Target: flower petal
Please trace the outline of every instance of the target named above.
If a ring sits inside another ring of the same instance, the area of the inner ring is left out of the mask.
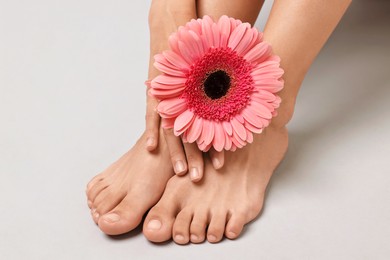
[[[164,89],[151,88],[149,91],[150,94],[158,99],[165,99],[170,98],[177,97],[182,94],[182,93],[185,88],[186,87],[181,87],[183,88]]]
[[[222,124],[223,125],[224,129],[229,136],[231,136],[233,131],[233,129],[231,123],[226,121],[223,121]]]
[[[216,151],[221,152],[223,149],[225,145],[225,135],[222,124],[220,123],[215,123],[214,126],[215,133],[214,134],[213,142],[213,146]]]
[[[248,105],[248,109],[249,108],[256,112],[255,113],[263,118],[267,119],[271,119],[272,117],[271,111],[264,105],[258,102],[252,102]]]
[[[193,56],[191,53],[191,51],[186,44],[181,41],[178,42],[178,47],[183,58],[188,64],[192,65],[194,61]]]
[[[188,131],[187,138],[188,142],[191,143],[195,142],[198,139],[202,132],[203,120],[201,117],[195,116],[193,124],[191,126]]]
[[[265,59],[270,55],[271,49],[269,45],[265,42],[261,42],[255,46],[249,51],[245,54],[244,59],[245,59],[249,62],[259,62],[263,59]]]
[[[181,98],[172,98],[170,99],[165,99],[159,102],[157,109],[161,116],[161,117],[165,118],[169,118],[176,117],[187,109],[187,103],[185,99]]]
[[[161,121],[161,127],[164,129],[172,129],[174,126],[175,118],[162,118]]]
[[[247,40],[242,38],[250,26],[248,23],[244,23],[237,26],[237,27],[231,34],[229,38],[228,45],[232,50],[236,50],[235,49],[242,39],[243,41]]]
[[[231,32],[231,24],[229,19],[226,15],[222,15],[224,16],[221,16],[217,23],[219,28],[221,37],[220,40],[220,46],[222,47],[226,47],[228,40],[228,38]]]
[[[214,126],[212,121],[205,119],[203,121],[203,126],[202,130],[201,141],[202,139],[205,145],[209,145],[212,141],[214,136]]]
[[[159,83],[165,85],[180,85],[184,84],[187,80],[186,78],[182,77],[176,77],[162,74],[154,78],[151,83],[153,85],[154,82]]]
[[[177,136],[181,135],[184,131],[186,131],[191,124],[194,118],[194,114],[192,111],[188,110],[186,110],[176,118],[174,125],[174,134]]]
[[[213,42],[215,48],[216,46],[216,48],[220,47],[220,33],[218,25],[214,23],[211,28],[212,28]]]
[[[235,48],[235,52],[236,51],[238,55],[243,56],[249,51],[249,47],[250,47],[253,40],[254,34],[252,29],[250,28],[248,28],[240,41]],[[257,30],[253,30],[256,32],[257,32]]]
[[[246,133],[245,128],[242,123],[239,122],[236,118],[237,117],[233,117],[230,122],[231,122],[234,132],[233,130],[233,135],[234,137],[234,133],[238,133],[237,134],[241,139],[242,140],[246,140]]]
[[[253,126],[259,129],[263,128],[263,126],[261,118],[257,115],[255,111],[251,111],[253,110],[249,108],[246,108],[241,112],[245,120],[246,121],[250,123]]]
[[[176,52],[167,50],[163,52],[164,57],[171,63],[178,68],[182,69],[184,71],[188,71],[190,64],[186,61],[179,55]]]
[[[226,150],[230,150],[232,147],[232,141],[229,135],[225,132],[224,137],[225,135],[225,144],[224,149]]]
[[[214,43],[214,38],[211,26],[209,23],[202,23],[202,33],[207,41],[204,42],[204,46],[207,51],[209,47],[215,46]],[[205,44],[206,42],[207,44],[206,46]]]

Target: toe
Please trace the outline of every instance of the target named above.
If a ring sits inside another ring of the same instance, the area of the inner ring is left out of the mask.
[[[110,183],[106,178],[99,181],[94,185],[92,187],[88,192],[87,194],[88,200],[94,203],[95,198],[99,195],[100,192],[107,188],[110,184]]]
[[[177,216],[173,226],[173,232],[172,230],[173,239],[176,243],[181,244],[186,244],[188,243],[190,239],[189,235],[190,231],[190,225],[192,217],[192,212],[188,210],[182,210]]]
[[[206,211],[197,211],[199,212],[195,212],[192,222],[191,221],[190,232],[191,234],[190,239],[192,243],[200,243],[204,241],[205,239],[205,235],[208,222],[208,215]]]
[[[101,215],[103,215],[110,211],[114,208],[123,200],[127,193],[123,190],[113,188],[113,186],[110,186],[105,189],[99,193],[92,204],[92,208],[96,209],[96,213],[97,212]]]
[[[136,200],[131,194],[128,194],[114,209],[107,213],[103,215],[99,218],[98,224],[101,230],[105,233],[109,235],[117,235],[129,232],[138,226],[141,221],[143,216],[147,209],[147,204],[140,200]]]
[[[96,175],[94,178],[93,177],[87,185],[86,189],[86,193],[88,194],[92,187],[97,183],[103,179],[103,175],[101,174]]]
[[[153,242],[163,242],[168,240],[172,237],[172,233],[173,225],[178,209],[176,205],[173,200],[167,200],[166,199],[167,203],[162,203],[163,197],[158,204],[151,209],[146,218],[144,222],[143,231],[144,234],[147,239]]]
[[[233,214],[229,220],[227,224],[225,232],[225,236],[230,239],[235,239],[239,236],[242,231],[244,226],[246,223],[246,218],[244,214]]]
[[[210,223],[208,228],[207,235],[207,240],[211,243],[215,243],[220,242],[222,238],[225,230],[226,222],[226,212],[219,212],[212,215]]]

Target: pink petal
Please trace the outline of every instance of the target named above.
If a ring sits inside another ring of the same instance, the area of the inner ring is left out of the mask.
[[[226,150],[230,150],[232,147],[232,141],[229,135],[225,132],[224,137],[225,135],[225,144],[224,149]]]
[[[224,16],[221,16],[217,23],[220,31],[221,36],[220,41],[220,46],[222,47],[226,47],[228,40],[229,34],[230,36],[231,24],[229,19],[226,15],[222,15]]]
[[[220,32],[217,24],[214,23],[212,26],[212,31],[214,47],[218,48],[219,46],[220,48]]]
[[[249,50],[249,46],[250,48],[254,35],[253,31],[250,27],[249,29],[247,29],[240,42],[239,42],[235,48],[235,50],[239,56],[244,56]],[[253,30],[256,32],[257,32],[257,30]]]
[[[278,67],[265,67],[267,68],[254,69],[251,73],[252,77],[259,76],[269,78],[276,78],[276,79],[280,78],[283,74],[284,73],[283,69],[282,69]]]
[[[231,122],[232,126],[234,130],[233,132],[233,136],[235,135],[234,133],[238,133],[237,134],[241,139],[242,140],[246,140],[246,133],[245,128],[242,123],[239,122],[236,118],[237,117],[233,117],[230,122]]]
[[[211,46],[215,46],[214,43],[214,38],[211,26],[209,23],[202,23],[202,32],[206,40],[204,43],[204,46],[205,50],[208,50]],[[206,46],[205,44],[206,42],[207,44]]]
[[[236,114],[235,118],[242,124],[244,124],[244,119],[242,115],[238,114]]]
[[[183,84],[188,80],[184,77],[176,77],[162,74],[154,78],[151,83],[152,83],[152,87],[154,82],[159,83],[165,85],[181,85]]]
[[[244,125],[245,127],[245,128],[254,133],[260,134],[262,132],[263,128],[259,128],[255,126],[254,126],[247,121],[246,121]]]
[[[225,130],[227,134],[231,136],[233,131],[233,129],[231,123],[226,121],[223,121],[222,124],[224,128],[224,130]]]
[[[263,126],[261,118],[253,111],[249,108],[246,108],[241,112],[245,120],[246,121],[250,123],[250,124],[258,129],[264,128],[263,127]]]
[[[185,61],[180,55],[175,52],[171,51],[164,51],[163,54],[166,59],[176,67],[181,69],[185,71],[188,71],[190,64]]]
[[[161,117],[165,118],[169,118],[176,117],[187,109],[187,103],[185,99],[179,98],[173,98],[171,99],[165,99],[159,102],[157,109],[161,116]]]
[[[235,144],[238,148],[242,148],[246,144],[244,140],[243,140],[238,136],[236,132],[233,132],[233,137],[232,135],[231,139],[234,145]],[[246,130],[245,133],[246,135]]]
[[[182,93],[185,88],[186,87],[181,87],[183,88],[165,89],[166,90],[162,89],[151,88],[149,91],[150,94],[158,99],[163,99],[177,97],[182,94]]]
[[[188,110],[185,111],[176,118],[174,125],[174,132],[176,136],[182,135],[181,134],[185,131],[186,131],[191,124],[193,120],[194,116],[194,114],[192,111]]]
[[[250,25],[247,23],[242,23],[244,24],[240,24],[231,34],[231,35],[229,39],[228,46],[229,47],[233,50],[235,50],[235,49],[242,39],[243,40],[245,41],[247,39],[243,39],[244,34],[245,34],[248,29],[248,26],[250,29]]]
[[[200,56],[201,55],[197,47],[196,39],[194,39],[192,34],[188,31],[184,30],[181,33],[181,37],[179,43],[179,49],[182,51],[181,43],[185,45],[187,47],[184,49],[188,50],[189,53],[187,55],[194,61],[196,61]]]
[[[247,130],[246,133],[247,131],[247,137],[246,141],[249,143],[252,143],[254,139],[253,140],[253,136],[252,132],[251,132]]]
[[[193,39],[193,44],[197,49],[197,55],[200,57],[204,55],[205,51],[202,40],[195,32],[191,31],[189,31]]]
[[[267,107],[260,103],[256,102],[251,102],[248,107],[249,108],[256,112],[255,113],[263,118],[267,119],[271,119],[272,117],[272,115],[270,111]]]
[[[178,47],[183,58],[188,64],[192,65],[194,61],[194,59],[192,57],[191,51],[186,44],[185,44],[181,41],[178,42]]]
[[[202,33],[201,25],[197,20],[193,19],[192,18],[187,27],[187,28],[194,31],[195,32],[199,35],[203,34]]]
[[[214,135],[214,129],[213,122],[209,120],[204,119],[203,122],[202,134],[200,138],[205,144],[206,145],[210,144],[212,142]]]
[[[264,59],[269,56],[271,50],[269,45],[267,43],[263,42],[262,42],[258,44],[245,54],[244,59],[245,59],[249,62],[258,62],[262,59]]]
[[[267,90],[272,93],[274,93],[278,92],[283,89],[284,83],[285,82],[281,79],[274,79],[276,78],[271,79],[267,79],[257,76],[256,77],[252,77],[254,81],[254,83],[255,89],[266,90]]]
[[[223,127],[221,123],[215,123],[214,126],[215,131],[213,141],[213,146],[215,150],[219,152],[222,151],[225,145],[225,133],[223,129]]]
[[[169,66],[169,63],[167,62],[156,62],[158,61],[154,62],[154,66],[159,70],[169,75],[174,76],[184,77],[186,75],[181,70],[174,68],[171,67],[174,65]]]
[[[188,142],[191,143],[195,142],[198,139],[202,132],[203,121],[201,117],[195,116],[194,122],[193,123],[191,127],[189,128],[187,138]]]

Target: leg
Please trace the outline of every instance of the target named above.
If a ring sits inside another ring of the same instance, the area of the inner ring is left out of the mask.
[[[342,16],[350,1],[300,0],[289,2],[279,0],[275,2],[265,30],[264,38],[273,46],[274,52],[281,57],[284,71],[285,89],[280,93],[282,104],[278,111],[280,115],[274,119],[269,127],[264,130],[262,134],[256,136],[253,143],[233,153],[226,153],[226,165],[221,170],[216,170],[211,167],[209,159],[205,161],[206,167],[205,179],[195,185],[184,178],[172,177],[168,183],[162,198],[158,203],[149,213],[144,224],[144,233],[149,240],[157,242],[164,241],[172,237],[178,244],[184,244],[190,241],[196,243],[202,242],[206,237],[211,242],[218,242],[224,235],[232,239],[237,238],[245,224],[252,220],[261,212],[265,191],[273,172],[282,159],[287,148],[288,142],[288,135],[286,125],[291,118],[297,94],[306,72],[317,54]],[[198,1],[198,16],[208,14],[215,18],[223,14],[235,17],[240,15],[249,19],[243,19],[252,22],[255,16],[252,12],[257,9],[260,3],[252,0],[252,4],[240,5],[241,1],[230,1],[228,6],[223,0],[214,1]]]
[[[139,225],[145,212],[151,208],[160,198],[168,180],[173,174],[168,148],[164,138],[160,132],[159,137],[157,128],[157,137],[153,141],[158,148],[149,153],[145,148],[150,145],[150,132],[155,130],[155,127],[150,125],[151,120],[147,120],[147,124],[145,132],[132,149],[102,173],[91,180],[87,187],[88,204],[91,209],[93,219],[106,234],[115,235],[127,232]],[[166,49],[169,34],[176,30],[178,26],[183,24],[196,16],[194,0],[165,1],[153,1],[150,12],[151,17],[156,17],[161,20],[150,20],[151,42],[151,57],[162,50]],[[148,103],[146,116],[155,118],[157,114],[153,111],[153,99],[147,99]],[[154,69],[152,60],[149,69],[149,78],[153,78],[158,72]],[[174,19],[165,19],[171,15]]]

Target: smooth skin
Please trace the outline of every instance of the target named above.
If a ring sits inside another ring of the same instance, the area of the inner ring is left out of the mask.
[[[264,32],[264,39],[273,46],[273,52],[281,57],[281,66],[285,71],[284,77],[286,87],[279,94],[282,99],[282,104],[278,110],[279,114],[262,134],[256,136],[253,143],[235,152],[226,152],[226,160],[223,168],[217,170],[212,167],[209,159],[205,161],[205,175],[201,182],[194,184],[187,179],[175,176],[170,179],[161,200],[150,211],[144,222],[144,234],[152,242],[162,242],[172,238],[177,244],[200,243],[206,239],[212,243],[218,242],[225,236],[231,239],[237,238],[243,230],[244,225],[254,219],[260,212],[263,204],[266,187],[275,169],[282,159],[287,149],[288,143],[288,134],[286,126],[293,114],[296,97],[301,84],[309,67],[336,26],[349,5],[351,0],[302,0],[288,1],[276,0],[274,4]],[[207,14],[216,19],[225,14],[247,21],[246,17],[255,19],[254,10],[259,10],[262,3],[258,1],[246,1],[244,5],[242,0],[230,1],[216,0],[212,1],[199,0],[197,8],[199,17]]]
[[[146,211],[154,205],[146,217],[143,230],[146,237],[152,242],[162,242],[173,238],[176,243],[181,244],[202,242],[206,239],[213,243],[220,241],[224,235],[231,239],[237,238],[241,232],[244,225],[255,218],[261,211],[265,190],[274,170],[282,159],[288,145],[288,135],[286,125],[292,117],[297,93],[305,75],[314,59],[350,4],[350,0],[307,0],[285,1],[277,0],[274,4],[264,32],[264,39],[273,46],[274,53],[280,56],[282,60],[281,65],[284,70],[285,88],[279,94],[283,100],[277,116],[263,133],[255,136],[254,143],[232,153],[228,151],[225,155],[227,159],[222,167],[216,167],[207,155],[197,157],[197,164],[188,163],[190,169],[194,165],[205,170],[205,178],[199,178],[197,183],[192,182],[190,178],[173,175],[172,165],[177,161],[172,159],[172,148],[165,140],[170,139],[160,130],[155,111],[156,101],[148,97],[146,121],[147,125],[145,133],[130,151],[102,173],[92,179],[87,188],[88,203],[94,220],[106,234],[120,234],[130,231],[138,225]],[[151,46],[151,55],[165,49],[168,35],[195,15],[201,17],[206,14],[216,19],[225,14],[253,24],[262,5],[262,1],[248,0],[223,1],[219,0],[161,0],[152,2],[150,12]],[[159,73],[151,66],[149,76],[151,78]],[[150,146],[151,135],[154,143]],[[151,153],[144,148],[149,146]]]

